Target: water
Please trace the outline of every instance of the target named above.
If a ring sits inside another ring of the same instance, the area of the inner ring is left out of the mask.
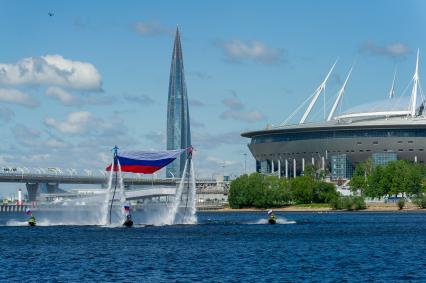
[[[86,281],[109,282],[116,281],[139,282],[340,282],[424,282],[426,275],[426,213],[419,212],[387,213],[277,213],[280,224],[272,225],[264,224],[265,213],[198,213],[198,225],[140,226],[133,228],[109,228],[98,226],[52,226],[44,227],[0,226],[0,281],[26,281],[30,282],[57,281]],[[14,214],[0,214],[0,224],[5,224]]]

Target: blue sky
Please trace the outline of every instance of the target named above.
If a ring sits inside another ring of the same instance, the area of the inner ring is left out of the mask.
[[[244,169],[244,153],[248,153],[247,140],[238,135],[243,131],[263,128],[268,124],[279,124],[315,90],[335,60],[339,61],[327,87],[327,101],[333,98],[352,64],[356,64],[345,94],[342,109],[368,101],[386,98],[396,67],[398,71],[396,91],[400,95],[412,76],[417,47],[426,52],[425,18],[426,6],[425,1],[382,1],[112,1],[0,1],[0,111],[1,135],[0,165],[9,166],[79,168],[103,168],[110,158],[110,149],[116,144],[123,149],[164,149],[168,84],[174,32],[178,24],[181,32],[194,147],[198,150],[194,156],[199,176],[219,175],[223,169],[226,174],[239,175]],[[318,106],[310,120],[321,119],[323,114]],[[247,162],[249,172],[254,170],[254,161],[249,155]],[[420,80],[424,78],[421,63]]]

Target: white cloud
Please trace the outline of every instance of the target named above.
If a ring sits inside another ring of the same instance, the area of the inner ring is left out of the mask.
[[[17,141],[22,144],[26,146],[35,146],[39,144],[40,132],[33,128],[30,128],[22,124],[18,124],[11,128],[11,130],[16,140]]]
[[[15,152],[14,154],[4,154],[0,155],[0,164],[4,166],[15,167],[21,166],[24,167],[40,167],[41,162],[45,162],[51,160],[51,155],[47,153],[38,153],[34,154],[34,152],[30,151],[29,151],[24,154],[19,154]]]
[[[114,98],[110,96],[102,96],[93,94],[86,94],[85,96],[74,94],[70,92],[59,87],[51,86],[53,87],[48,87],[44,95],[51,98],[55,99],[65,106],[77,106],[88,105],[111,104]]]
[[[224,43],[219,46],[222,48],[227,59],[234,62],[240,62],[244,60],[251,60],[266,64],[278,63],[281,59],[282,50],[272,48],[268,47],[263,43],[255,40],[247,43],[237,39]]]
[[[136,22],[133,26],[134,30],[139,34],[141,35],[148,36],[146,35],[153,36],[166,35],[171,36],[173,35],[173,31],[171,28],[164,26],[161,24],[157,22],[147,22],[139,21],[141,22]]]
[[[50,97],[52,97],[60,101],[62,104],[67,105],[73,105],[77,103],[77,97],[70,93],[66,91],[61,88],[57,87],[50,87],[46,90],[45,95],[45,96]]]
[[[93,122],[91,113],[86,111],[81,111],[75,112],[70,113],[65,121],[60,121],[53,118],[46,118],[45,123],[46,125],[54,128],[62,133],[67,134],[83,134],[89,131],[90,126]]]
[[[244,108],[244,106],[242,102],[236,97],[232,97],[234,98],[230,98],[222,100],[222,103],[226,106],[234,110],[240,110]]]
[[[12,128],[12,131],[16,139],[36,139],[40,137],[40,132],[35,129],[31,128],[28,128],[27,126],[20,124],[18,124]]]
[[[28,107],[35,107],[39,104],[28,95],[18,90],[14,89],[12,89],[0,88],[0,101],[6,102],[9,103],[16,104]]]
[[[139,141],[134,139],[133,136],[129,135],[127,128],[121,118],[117,115],[111,116],[104,120],[104,119],[96,117],[89,112],[85,111],[70,112],[65,119],[61,120],[53,118],[46,118],[43,123],[48,127],[54,129],[60,133],[73,136],[77,138],[79,144],[76,146],[80,147],[89,148],[105,146],[112,147],[116,144],[121,146],[136,145]]]
[[[375,43],[372,41],[368,41],[361,46],[360,50],[371,55],[387,56],[392,58],[403,57],[409,53],[410,52],[410,48],[405,44],[400,42],[395,42],[383,45],[379,45]]]
[[[49,85],[54,85],[66,87],[74,89],[93,90],[101,90],[101,77],[97,69],[91,64],[86,62],[74,61],[65,58],[60,55],[45,55],[47,56],[23,58],[14,64],[0,64],[0,83],[11,85],[32,85],[36,84]]]
[[[257,122],[265,119],[264,115],[258,111],[235,111],[230,110],[223,112],[220,116],[220,118],[225,120],[230,119],[250,123]]]
[[[221,113],[220,118],[224,120],[228,120],[228,119],[240,121],[250,123],[257,122],[266,118],[261,112],[255,110],[249,111],[243,111],[245,107],[243,103],[238,97],[235,91],[231,90],[232,98],[229,98],[222,100],[222,104],[223,104],[229,109]]]
[[[64,142],[58,139],[54,138],[49,138],[51,139],[46,140],[45,144],[47,147],[54,148],[65,148],[69,146]]]
[[[43,154],[33,154],[26,157],[28,159],[27,162],[31,162],[35,164],[42,161],[49,161],[51,157],[51,155],[47,153]]]

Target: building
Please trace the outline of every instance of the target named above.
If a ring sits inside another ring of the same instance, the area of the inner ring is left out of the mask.
[[[352,163],[346,154],[339,154],[337,155],[333,155],[331,158],[331,177],[333,180],[344,179],[349,179],[353,176],[354,167]]]
[[[306,164],[313,164],[318,170],[322,170],[332,178],[351,178],[353,167],[358,163],[370,158],[377,164],[384,164],[390,160],[400,159],[422,163],[426,162],[426,118],[424,114],[424,102],[418,94],[419,86],[418,66],[420,61],[418,53],[415,70],[412,80],[411,96],[394,98],[393,83],[388,99],[355,107],[335,116],[335,110],[339,105],[344,93],[351,71],[349,72],[325,121],[307,123],[306,120],[318,98],[324,89],[327,81],[334,67],[334,64],[324,80],[314,93],[308,107],[299,123],[292,125],[283,124],[275,127],[270,126],[263,130],[259,130],[241,133],[241,136],[252,139],[248,146],[256,161],[256,167],[258,172],[288,177],[292,177],[303,174]]]
[[[387,164],[388,162],[392,161],[397,160],[397,154],[394,152],[378,152],[373,154],[372,155],[372,162],[374,166],[383,166]]]
[[[188,102],[184,71],[183,58],[179,30],[177,27],[176,31],[170,73],[168,98],[167,121],[167,150],[188,148],[191,144],[190,124]],[[167,177],[181,177],[184,169],[185,159],[179,157],[176,161],[167,166],[166,173]]]

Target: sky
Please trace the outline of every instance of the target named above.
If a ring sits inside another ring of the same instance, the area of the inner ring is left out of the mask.
[[[420,81],[424,79],[422,51],[426,51],[426,1],[383,0],[369,1],[224,1],[0,1],[0,139],[0,166],[37,168],[50,167],[102,170],[111,159],[111,149],[115,144],[122,150],[161,150],[166,148],[166,118],[168,85],[174,34],[178,25],[181,35],[189,106],[196,173],[198,177],[210,177],[223,174],[232,176],[255,170],[255,163],[247,147],[249,140],[241,137],[241,132],[262,129],[268,125],[279,125],[317,88],[336,59],[338,63],[327,85],[324,101],[328,110],[349,69],[354,66],[339,112],[365,102],[386,98],[396,69],[396,95],[402,95],[413,74],[416,50],[420,49]],[[309,118],[310,122],[324,118],[324,106],[318,105]],[[292,122],[296,122],[304,113],[300,110]]]

